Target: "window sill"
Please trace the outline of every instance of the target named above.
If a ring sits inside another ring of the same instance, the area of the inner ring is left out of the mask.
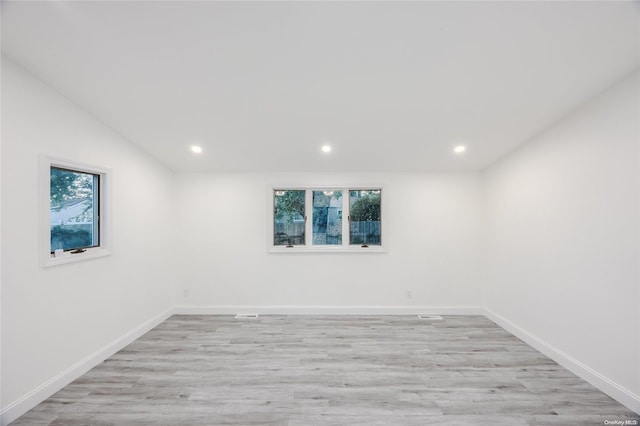
[[[44,260],[44,267],[49,267],[66,264],[72,263],[80,261],[93,259],[110,255],[110,251],[106,249],[102,248],[93,248],[86,251],[82,253],[73,254],[67,253],[61,257],[49,257]]]
[[[332,253],[336,254],[341,253],[375,253],[379,254],[383,253],[387,253],[387,251],[384,247],[378,246],[371,246],[364,248],[359,246],[347,247],[340,246],[332,247],[328,247],[314,246],[310,247],[304,246],[296,246],[289,248],[282,246],[278,247],[269,247],[269,253],[275,254],[298,253]]]

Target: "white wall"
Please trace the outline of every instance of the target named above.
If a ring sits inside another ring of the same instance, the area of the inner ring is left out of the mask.
[[[3,233],[1,223],[2,225],[2,202],[1,191],[0,194],[0,382],[2,381],[2,340],[1,336],[2,328],[2,305],[3,301],[2,296],[2,284],[3,274],[1,254],[2,254],[2,249]],[[2,133],[1,129],[2,127],[2,120],[0,119],[0,190],[2,187],[2,161],[3,157],[2,152]],[[0,383],[0,413],[2,413],[3,401],[2,387]],[[0,102],[0,118],[2,117],[2,102]],[[3,59],[0,55],[0,68]],[[0,94],[2,90],[2,85],[0,82]],[[2,415],[0,414],[0,423],[2,423]]]
[[[519,328],[559,355],[585,365],[582,372],[627,403],[640,410],[640,178],[639,121],[640,75],[636,73],[488,169],[485,176],[486,286],[484,305],[511,325]]]
[[[173,185],[173,174],[76,106],[3,57],[2,68],[2,311],[2,406],[6,409],[70,367],[173,306],[172,268],[165,251],[171,244]],[[38,157],[44,154],[112,169],[112,203],[113,223],[112,256],[43,269],[39,260],[38,214]]]
[[[478,307],[480,300],[478,251],[479,239],[479,174],[416,174],[386,173],[382,174],[316,173],[279,174],[185,173],[177,175],[179,248],[181,290],[189,290],[189,297],[182,297],[181,305],[304,306],[308,307],[347,306],[430,306],[439,308],[469,306]],[[384,254],[269,254],[266,249],[271,236],[267,235],[271,185],[286,186],[383,185],[383,239],[388,252]]]

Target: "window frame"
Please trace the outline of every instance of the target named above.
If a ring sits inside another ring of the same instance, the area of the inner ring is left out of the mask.
[[[348,198],[346,205],[348,206],[348,237],[350,246],[355,246],[359,245],[364,248],[377,247],[382,246],[382,243],[384,235],[382,231],[382,227],[380,225],[380,244],[374,244],[370,245],[366,242],[362,243],[353,243],[351,240],[351,210],[352,206],[351,201],[351,192],[354,191],[370,191],[368,192],[378,191],[380,196],[380,224],[382,225],[382,200],[382,188],[357,188],[353,187],[349,189]]]
[[[308,239],[309,236],[308,231],[308,223],[307,208],[309,200],[308,199],[308,194],[305,189],[295,188],[274,188],[272,192],[272,203],[271,207],[272,213],[272,230],[271,234],[272,242],[273,247],[282,247],[291,248],[296,246],[282,245],[283,244],[277,245],[275,243],[276,239],[275,234],[275,206],[276,196],[278,196],[277,192],[280,191],[286,192],[291,191],[304,191],[304,195],[305,211],[303,216],[304,230],[304,234],[303,238],[305,242],[305,244],[297,246],[306,246],[309,240]]]
[[[386,197],[383,185],[312,185],[308,186],[292,185],[269,185],[268,190],[268,202],[269,208],[267,232],[267,248],[269,253],[383,253],[387,253],[386,238],[386,228],[385,223],[388,219],[385,204]],[[305,236],[305,245],[294,245],[293,247],[279,246],[274,245],[274,198],[276,190],[305,190]],[[380,221],[380,229],[381,241],[380,245],[363,246],[359,244],[350,244],[350,225],[349,214],[350,210],[349,195],[351,190],[381,190]],[[342,191],[342,245],[321,245],[313,244],[313,191]]]
[[[306,191],[311,203],[309,211],[310,216],[309,220],[311,224],[310,228],[311,236],[310,246],[314,248],[339,248],[345,245],[344,243],[345,235],[345,230],[348,231],[348,227],[349,219],[345,221],[344,212],[344,189],[338,188],[324,188],[320,189],[316,188],[310,188]],[[341,192],[342,203],[341,214],[341,244],[313,244],[313,225],[314,221],[313,212],[314,214],[313,196],[314,192]]]
[[[46,156],[40,156],[39,188],[40,200],[39,206],[40,216],[40,242],[41,262],[43,268],[107,256],[111,254],[111,246],[110,242],[111,236],[111,214],[110,210],[111,200],[110,191],[111,171],[105,168],[78,162]],[[97,230],[99,237],[98,246],[83,248],[85,252],[73,254],[67,250],[63,256],[55,257],[55,253],[51,251],[51,235],[50,214],[51,204],[50,200],[51,176],[51,168],[57,168],[77,172],[90,174],[98,176],[98,219]]]
[[[100,229],[100,208],[101,204],[100,195],[102,191],[100,183],[101,179],[101,175],[97,173],[90,173],[83,170],[63,168],[64,167],[53,165],[49,167],[50,172],[55,169],[60,171],[74,173],[79,173],[92,176],[93,193],[92,194],[92,203],[98,207],[97,209],[92,209],[93,222],[92,223],[92,233],[97,236],[97,244],[93,244],[89,246],[80,246],[69,249],[65,249],[64,252],[79,249],[86,250],[92,248],[100,247],[101,236]],[[54,254],[55,250],[51,250],[50,246],[50,253]]]

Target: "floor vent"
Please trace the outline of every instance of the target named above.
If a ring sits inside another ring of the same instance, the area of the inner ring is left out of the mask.
[[[432,315],[422,314],[417,316],[419,317],[417,318],[424,320],[442,320],[443,318],[442,316],[438,315]]]
[[[258,318],[259,314],[236,314],[235,318],[238,319],[254,319]]]

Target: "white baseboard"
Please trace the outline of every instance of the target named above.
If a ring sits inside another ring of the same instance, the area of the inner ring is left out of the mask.
[[[488,308],[483,309],[485,316],[509,332],[576,375],[635,412],[640,414],[640,396],[637,395],[598,372],[529,332]]]
[[[394,306],[376,306],[356,305],[352,306],[316,305],[210,305],[206,306],[188,305],[177,305],[174,314],[202,315],[221,315],[250,314],[257,313],[263,315],[411,315],[426,314],[449,315],[483,315],[483,308],[476,306],[412,306],[408,305]]]
[[[114,354],[174,314],[174,308],[170,308],[152,318],[83,359],[36,388],[24,396],[2,408],[0,412],[0,425],[5,426],[40,403]]]

